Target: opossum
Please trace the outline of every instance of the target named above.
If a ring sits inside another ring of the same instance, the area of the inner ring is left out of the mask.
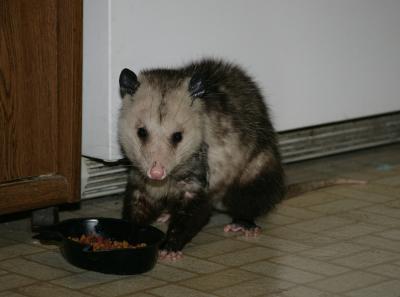
[[[270,118],[269,109],[257,84],[240,66],[217,59],[204,59],[179,68],[143,70],[138,76],[129,69],[122,70],[119,80],[121,96],[123,100],[118,123],[119,138],[123,152],[131,163],[128,186],[123,209],[123,217],[135,224],[142,225],[150,224],[159,218],[170,218],[165,242],[161,246],[163,257],[175,258],[181,255],[181,250],[209,221],[214,206],[221,206],[232,218],[232,223],[225,227],[225,231],[240,231],[250,234],[258,233],[260,229],[255,223],[256,218],[271,211],[287,195],[285,176],[277,143],[277,136]],[[294,191],[301,192],[301,187],[297,186]]]

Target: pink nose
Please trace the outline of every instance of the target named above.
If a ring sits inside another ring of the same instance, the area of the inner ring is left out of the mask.
[[[165,178],[166,174],[164,167],[158,162],[154,162],[152,167],[149,171],[148,174],[149,178],[156,180],[161,180]]]

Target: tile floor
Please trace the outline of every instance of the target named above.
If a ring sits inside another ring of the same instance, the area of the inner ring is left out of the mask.
[[[154,296],[175,297],[227,296],[232,297],[260,296],[291,297],[400,297],[400,145],[393,145],[288,165],[287,171],[290,182],[339,176],[369,180],[368,185],[342,185],[307,193],[282,203],[274,212],[258,221],[264,231],[257,239],[222,233],[222,225],[230,220],[223,215],[216,214],[206,228],[186,247],[184,259],[176,262],[159,262],[154,270],[139,276],[123,276],[107,275],[81,270],[66,263],[55,246],[42,245],[33,240],[28,218],[9,221],[3,221],[0,225],[0,297],[42,296],[75,297],[88,296],[111,297],[115,296],[148,297]],[[61,212],[61,218],[85,216],[104,216],[119,217],[121,204],[118,196],[82,202],[81,209]]]

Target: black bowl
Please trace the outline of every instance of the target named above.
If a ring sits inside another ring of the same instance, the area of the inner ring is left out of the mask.
[[[78,267],[89,270],[110,274],[137,274],[146,272],[152,269],[156,264],[158,257],[159,246],[164,238],[164,233],[158,229],[152,226],[141,227],[135,226],[123,220],[111,218],[79,218],[66,220],[52,226],[42,228],[35,237],[42,241],[57,241],[63,256],[68,262]],[[145,243],[146,247],[135,248],[117,249],[93,251],[89,245],[85,245],[71,239],[71,237],[79,237],[83,234],[88,235],[97,235],[102,237],[120,241],[127,241],[132,244]]]

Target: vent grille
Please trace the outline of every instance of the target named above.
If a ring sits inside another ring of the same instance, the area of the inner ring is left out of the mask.
[[[279,142],[282,155],[284,162],[287,163],[340,153],[392,143],[400,142],[400,112],[393,114],[388,114],[371,118],[367,118],[315,127],[285,132],[279,134]]]
[[[287,163],[335,154],[392,143],[400,142],[400,112],[367,118],[296,130],[279,133],[279,143],[283,161]],[[106,163],[101,161],[83,157],[82,160],[82,199],[86,199],[123,193],[125,191],[128,167],[120,163]]]
[[[128,166],[118,163],[108,163],[83,157],[82,160],[82,199],[86,199],[118,194],[124,192],[126,187]]]

